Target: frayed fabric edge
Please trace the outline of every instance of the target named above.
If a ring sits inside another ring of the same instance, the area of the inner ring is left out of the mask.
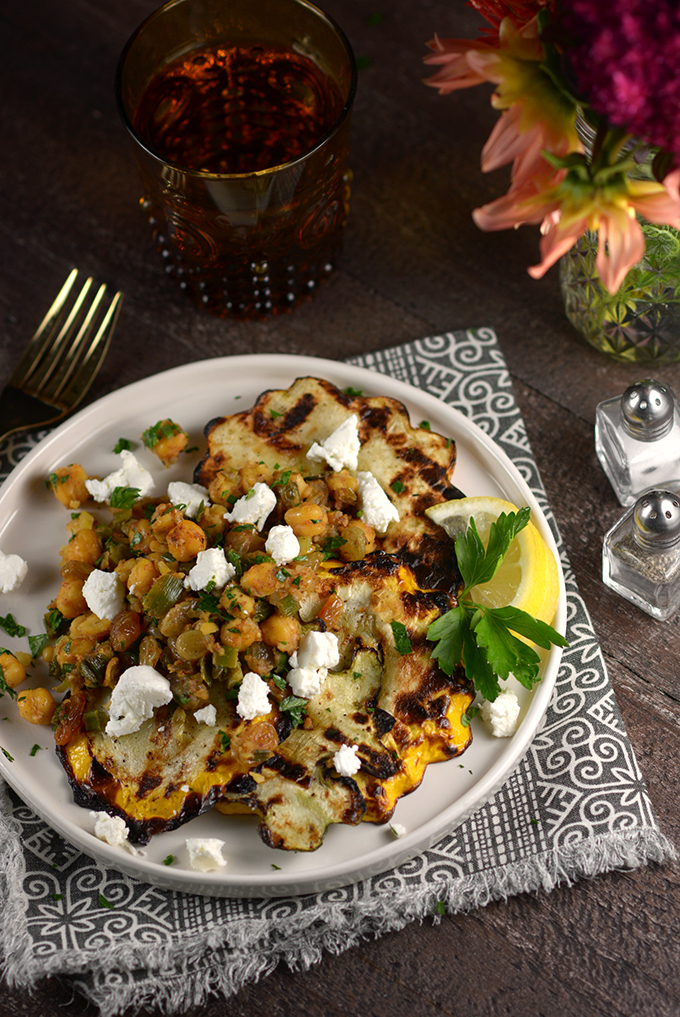
[[[166,949],[150,964],[148,974],[122,985],[119,972],[133,975],[135,968],[125,968],[118,953],[115,977],[109,985],[103,972],[100,981],[77,977],[67,979],[74,990],[99,1007],[102,1017],[114,1017],[130,1007],[141,1010],[152,1004],[168,1016],[205,1003],[212,996],[228,997],[270,973],[282,960],[294,971],[303,971],[320,962],[325,952],[337,955],[365,940],[401,930],[413,921],[441,921],[441,914],[465,913],[492,902],[527,892],[545,892],[611,871],[628,871],[648,863],[665,863],[678,858],[675,848],[656,827],[603,835],[571,847],[555,849],[529,859],[485,872],[438,882],[398,897],[385,892],[339,908],[331,903],[317,905],[296,918],[295,925],[266,922],[266,928],[243,930],[247,935],[232,935],[226,928],[221,945],[232,950],[232,955],[210,968],[192,972],[192,959],[182,946]],[[206,947],[208,937],[193,944],[198,949]]]

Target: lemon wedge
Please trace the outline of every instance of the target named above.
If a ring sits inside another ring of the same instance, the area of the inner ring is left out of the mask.
[[[513,606],[548,624],[553,622],[560,592],[557,563],[553,554],[534,524],[530,521],[513,540],[504,559],[493,577],[488,583],[474,587],[468,594],[475,603],[490,608]],[[476,526],[485,547],[487,546],[490,528],[501,513],[518,512],[517,507],[508,501],[494,497],[478,496],[445,502],[427,508],[424,513],[431,521],[440,526],[453,540],[466,529],[470,518],[474,518]]]

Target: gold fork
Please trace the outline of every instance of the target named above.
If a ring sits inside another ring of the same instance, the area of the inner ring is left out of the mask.
[[[92,298],[93,279],[88,277],[77,295],[74,289],[79,270],[73,269],[27,347],[15,369],[9,383],[0,396],[0,442],[14,432],[48,425],[63,418],[74,409],[83,398],[99,370],[108,350],[121,308],[122,294],[118,291],[105,311],[104,306],[106,286],[101,284]]]

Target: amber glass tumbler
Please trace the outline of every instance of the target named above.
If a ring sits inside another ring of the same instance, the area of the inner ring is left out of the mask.
[[[307,0],[171,0],[147,18],[130,38],[121,56],[116,77],[116,94],[122,117],[132,141],[145,195],[141,199],[167,270],[199,305],[222,317],[263,318],[295,307],[333,271],[348,216],[350,174],[347,167],[351,110],[356,88],[356,65],[351,47],[340,27]]]

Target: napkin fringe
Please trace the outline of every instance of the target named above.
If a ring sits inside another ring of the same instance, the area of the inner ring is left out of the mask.
[[[545,892],[611,871],[627,871],[649,863],[661,864],[678,858],[673,844],[655,827],[601,835],[579,844],[556,848],[535,857],[449,881],[434,883],[411,894],[396,895],[388,891],[360,899],[339,909],[333,901],[322,902],[299,914],[265,922],[252,920],[157,948],[150,945],[143,952],[117,943],[103,957],[80,956],[79,972],[101,973],[94,983],[80,979],[63,957],[36,958],[24,952],[20,962],[16,952],[13,963],[5,950],[4,972],[10,986],[30,986],[46,975],[70,975],[69,984],[79,993],[100,1007],[102,1017],[114,1017],[131,1007],[133,1013],[153,1005],[166,1015],[175,1014],[204,1004],[210,996],[228,997],[272,972],[281,960],[293,971],[305,971],[321,960],[325,952],[337,955],[365,940],[400,930],[413,921],[440,923],[443,914],[465,913],[494,901],[525,893]],[[206,967],[206,948],[216,951],[211,967]],[[13,937],[9,921],[2,932],[5,939]]]

